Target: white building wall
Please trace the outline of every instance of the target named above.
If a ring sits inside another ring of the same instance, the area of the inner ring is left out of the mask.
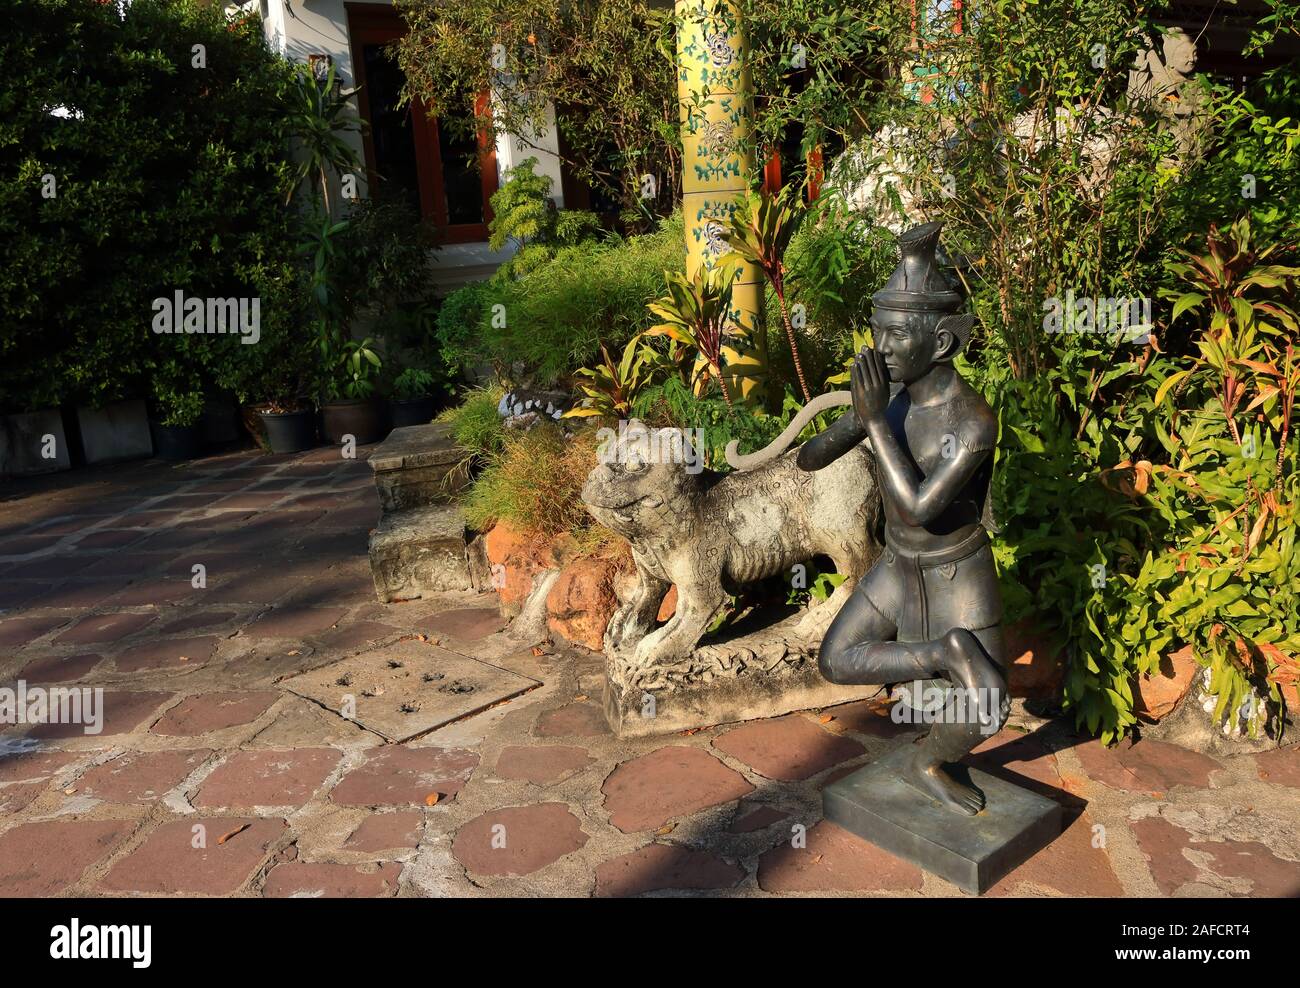
[[[564,208],[564,199],[555,115],[553,106],[547,105],[544,123],[542,132],[529,130],[523,134],[500,133],[496,145],[498,172],[502,180],[515,165],[531,157],[537,159],[535,174],[548,176],[552,182],[552,196],[558,208]]]
[[[345,90],[356,86],[348,35],[344,0],[261,0],[266,35],[275,50],[293,61],[306,62],[311,54],[326,54],[331,56],[336,75]],[[363,140],[359,133],[348,133],[345,138],[353,147],[359,161],[365,161]],[[360,194],[366,195],[367,178],[364,169],[356,176]],[[353,109],[359,114],[356,97],[352,97]],[[386,2],[378,6],[392,6]]]

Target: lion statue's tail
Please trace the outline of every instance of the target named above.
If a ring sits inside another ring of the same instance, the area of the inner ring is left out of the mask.
[[[745,471],[754,469],[778,457],[793,445],[798,436],[812,419],[830,408],[847,406],[852,403],[851,393],[847,391],[826,392],[814,398],[800,410],[786,429],[772,442],[762,449],[749,454],[739,454],[739,440],[730,440],[725,451],[726,460],[734,469]]]

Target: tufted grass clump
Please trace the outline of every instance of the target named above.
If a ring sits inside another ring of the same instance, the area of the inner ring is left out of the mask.
[[[562,532],[573,532],[581,544],[603,542],[586,531],[596,524],[584,509],[579,492],[597,461],[596,429],[581,429],[568,439],[560,427],[546,422],[525,432],[504,432],[501,448],[471,485],[462,501],[468,525],[483,532],[499,521],[507,521],[524,530],[549,537]]]
[[[445,410],[438,415],[436,421],[452,423],[451,434],[456,443],[472,457],[493,457],[501,451],[504,433],[502,420],[496,409],[505,391],[499,386],[487,386],[470,390],[460,405]]]

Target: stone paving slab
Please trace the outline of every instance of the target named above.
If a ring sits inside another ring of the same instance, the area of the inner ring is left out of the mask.
[[[343,845],[343,849],[374,854],[400,848],[415,848],[419,845],[424,823],[424,814],[418,811],[396,811],[388,813],[380,813],[369,816],[351,833]]]
[[[130,832],[131,826],[125,821],[70,820],[22,824],[0,834],[0,895],[11,897],[49,896],[59,894],[76,882],[89,866],[107,854],[109,850]]]
[[[300,807],[308,802],[338,765],[342,756],[335,748],[300,748],[289,750],[240,751],[233,754],[206,777],[192,801],[194,806],[205,809],[252,809],[260,807]]]
[[[380,807],[387,806],[432,805],[456,796],[468,781],[480,761],[478,755],[470,750],[391,746],[368,751],[363,765],[348,772],[330,794],[330,800],[339,805]]]
[[[804,717],[784,716],[772,720],[758,721],[730,729],[714,740],[713,746],[746,764],[766,778],[783,781],[796,781],[806,779],[842,762],[866,753],[863,745],[849,738],[833,735]]]
[[[662,826],[674,817],[689,815],[707,807],[729,802],[752,792],[754,788],[742,775],[699,748],[680,746],[665,746],[639,758],[623,763],[607,778],[603,788],[611,823],[624,832],[651,830]]]
[[[153,830],[144,842],[115,864],[100,884],[106,892],[199,895],[227,895],[236,891],[249,880],[254,870],[267,855],[271,845],[281,837],[285,828],[284,820],[228,817],[189,817],[165,823]]]
[[[152,803],[177,786],[212,755],[210,748],[189,750],[135,751],[97,765],[76,780],[70,790],[85,797],[116,803]]]
[[[401,865],[389,863],[371,867],[326,863],[287,862],[276,866],[268,874],[262,894],[269,898],[366,898],[389,897],[396,894],[401,870]]]
[[[345,715],[367,729],[395,742],[406,741],[539,686],[537,681],[484,662],[414,639],[367,652],[283,682],[283,687]]]
[[[589,838],[568,808],[561,803],[544,803],[527,806],[505,807],[491,811],[466,823],[457,833],[452,845],[452,853],[469,872],[483,876],[531,874],[584,847]]]
[[[605,862],[597,869],[595,895],[599,897],[625,897],[663,890],[730,890],[745,877],[745,870],[710,853],[672,845],[656,843]]]

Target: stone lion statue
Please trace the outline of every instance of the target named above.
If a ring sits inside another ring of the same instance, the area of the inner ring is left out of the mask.
[[[821,472],[803,472],[796,467],[794,449],[748,472],[725,474],[704,470],[690,438],[679,429],[651,429],[635,421],[615,439],[607,441],[581,492],[585,507],[599,522],[630,541],[637,575],[636,589],[611,617],[604,640],[606,654],[624,667],[620,679],[634,683],[642,671],[685,661],[729,598],[742,585],[785,572],[820,555],[829,557],[846,578],[825,601],[811,607],[798,624],[798,632],[815,644],[880,549],[875,537],[881,510],[870,450],[864,444]],[[667,623],[656,629],[656,617],[664,597],[674,584],[678,593],[676,611]]]

